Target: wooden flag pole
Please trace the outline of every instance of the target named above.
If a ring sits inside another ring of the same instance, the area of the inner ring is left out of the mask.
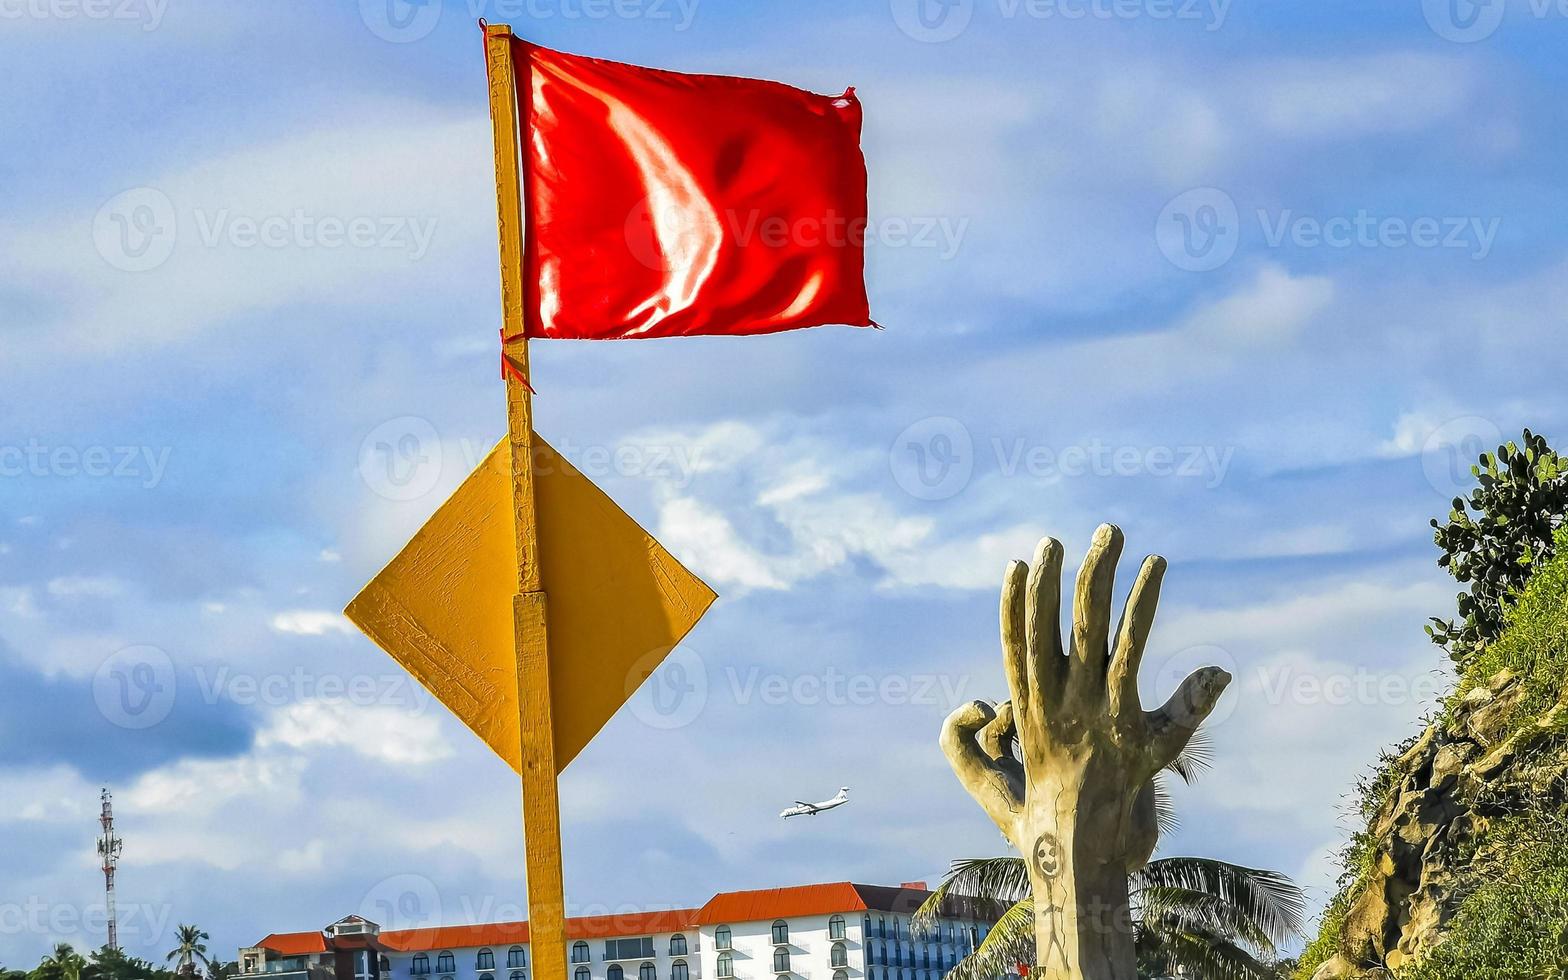
[[[503,355],[516,370],[507,372],[506,391],[518,581],[513,607],[521,744],[521,771],[530,934],[534,976],[543,980],[566,980],[567,970],[560,822],[544,584],[541,574],[533,463],[535,451],[525,323],[522,190],[519,170],[520,124],[511,28],[506,25],[486,25],[483,33],[487,59],[489,100],[494,136],[503,319]]]

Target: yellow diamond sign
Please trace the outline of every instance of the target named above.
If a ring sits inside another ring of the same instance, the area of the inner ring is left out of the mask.
[[[572,760],[712,604],[717,595],[676,560],[608,496],[536,435],[534,475],[541,572],[547,597],[549,675],[557,772]],[[503,440],[393,560],[350,603],[345,614],[448,707],[515,769],[520,771],[520,722],[513,600],[518,581],[509,444]],[[544,644],[543,634],[524,641]]]

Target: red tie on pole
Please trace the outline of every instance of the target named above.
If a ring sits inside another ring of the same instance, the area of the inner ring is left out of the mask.
[[[760,334],[833,323],[872,327],[864,283],[866,169],[859,145],[862,109],[851,88],[840,96],[822,96],[770,81],[663,71],[564,54],[514,39],[524,173],[526,326],[530,338],[613,339],[721,334]]]

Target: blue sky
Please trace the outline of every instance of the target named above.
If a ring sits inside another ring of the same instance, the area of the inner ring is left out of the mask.
[[[1161,847],[1285,870],[1325,895],[1354,776],[1428,709],[1449,679],[1421,624],[1451,611],[1454,588],[1436,569],[1427,518],[1445,512],[1465,455],[1527,425],[1562,440],[1566,236],[1560,224],[1568,12],[1533,0],[1264,3],[1077,0],[748,4],[718,0],[541,0],[478,4],[0,0],[0,132],[0,838],[0,964],[28,967],[55,941],[101,944],[101,893],[92,844],[98,787],[113,786],[127,845],[119,883],[124,945],[161,960],[176,921],[200,922],[224,955],[272,930],[310,929],[357,910],[393,926],[521,915],[519,790],[506,767],[336,614],[505,430],[494,351],[498,304],[489,136],[476,15],[566,50],[666,67],[770,77],[828,93],[853,83],[864,103],[874,233],[867,273],[880,332],[828,328],[763,338],[534,346],[538,427],[722,594],[660,683],[619,714],[562,779],[569,902],[574,912],[698,903],[720,889],[833,879],[934,880],[951,860],[1005,847],[935,750],[939,722],[958,699],[1001,696],[994,599],[1003,565],[1050,532],[1077,557],[1101,520],[1122,525],[1132,562],[1152,551],[1172,562],[1143,680],[1147,698],[1164,697],[1187,668],[1219,662],[1237,675],[1212,724],[1215,770],[1177,796],[1183,824]],[[853,803],[830,817],[781,824],[778,808],[850,785]],[[358,221],[376,234],[327,244]]]

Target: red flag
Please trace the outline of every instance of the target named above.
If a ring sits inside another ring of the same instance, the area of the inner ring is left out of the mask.
[[[866,170],[860,148],[861,108],[851,89],[838,97],[817,95],[774,82],[663,71],[565,54],[514,40],[524,147],[525,249],[528,337],[598,339],[766,333],[826,324],[872,325],[862,274],[866,225]]]

